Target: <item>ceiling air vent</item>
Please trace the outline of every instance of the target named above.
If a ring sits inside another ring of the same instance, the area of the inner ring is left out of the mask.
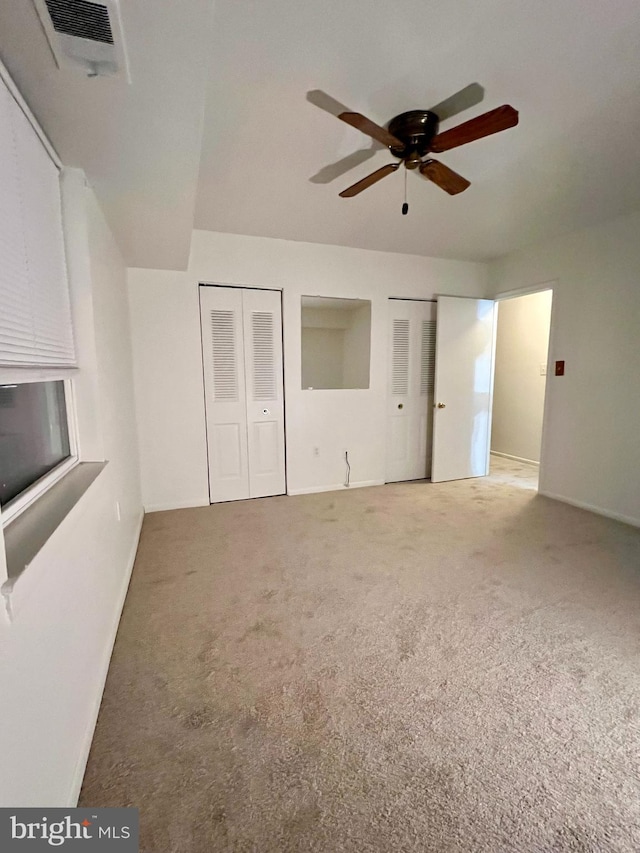
[[[119,0],[103,0],[97,3],[86,0],[33,0],[51,46],[58,67],[78,70],[91,77],[104,76],[123,76],[130,82],[119,8]]]
[[[113,44],[113,36],[110,24],[108,8],[103,5],[83,0],[45,0],[48,11],[54,28],[56,32],[109,44]]]

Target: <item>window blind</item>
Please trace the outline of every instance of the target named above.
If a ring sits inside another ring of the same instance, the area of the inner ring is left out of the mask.
[[[59,176],[58,168],[45,149],[37,133],[0,77],[0,366],[75,367],[75,357],[63,236]]]

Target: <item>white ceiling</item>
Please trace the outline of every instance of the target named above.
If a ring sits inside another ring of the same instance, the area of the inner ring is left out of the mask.
[[[120,0],[123,25],[133,84],[117,78],[88,78],[74,71],[58,69],[31,0],[0,0],[0,57],[66,165],[83,167],[94,188],[129,265],[177,269],[187,265],[197,186],[211,30],[212,0],[181,0],[177,2],[152,2],[148,0]]]
[[[487,259],[526,244],[640,208],[640,169],[637,164],[640,115],[640,5],[636,0],[436,0],[400,0],[387,4],[358,0],[302,3],[297,0],[217,0],[210,27],[211,0],[152,3],[147,0],[122,0],[122,10],[133,81],[92,80],[57,70],[29,0],[0,4],[0,54],[65,162],[86,168],[130,265],[173,268],[186,264],[191,227],[245,234],[465,259]],[[404,110],[429,107],[476,80],[485,87],[485,102],[442,124],[444,129],[506,102],[520,110],[519,127],[438,156],[473,183],[468,191],[452,198],[414,173],[408,175],[410,214],[402,217],[404,169],[352,199],[339,199],[338,192],[393,158],[384,150],[329,185],[308,181],[323,167],[370,143],[367,138],[306,100],[307,90],[320,89],[382,124]]]

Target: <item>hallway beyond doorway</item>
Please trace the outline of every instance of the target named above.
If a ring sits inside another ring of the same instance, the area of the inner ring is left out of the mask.
[[[488,480],[492,482],[508,485],[527,490],[538,491],[539,466],[532,463],[510,459],[491,452],[490,457],[490,468]]]
[[[542,290],[527,294],[505,298],[499,301],[495,356],[495,375],[492,420],[491,451],[516,462],[529,463],[540,463],[544,419],[545,397],[549,357],[549,346],[553,292],[549,286]]]

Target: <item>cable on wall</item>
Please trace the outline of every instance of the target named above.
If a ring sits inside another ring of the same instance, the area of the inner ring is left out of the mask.
[[[345,451],[346,472],[346,476],[344,484],[346,488],[350,486],[350,472],[351,468],[348,457],[348,451]]]

